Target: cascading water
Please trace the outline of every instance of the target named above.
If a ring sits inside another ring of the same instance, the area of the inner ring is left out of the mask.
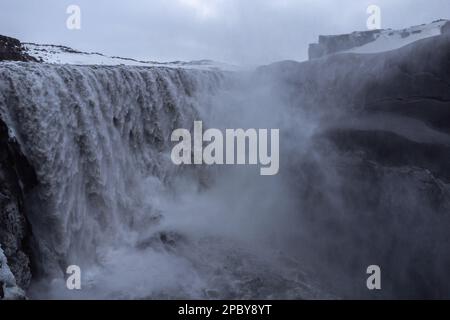
[[[294,199],[278,177],[263,178],[252,168],[234,168],[176,167],[170,160],[170,134],[176,128],[191,128],[194,120],[205,120],[207,125],[219,127],[270,127],[284,125],[289,116],[280,112],[278,102],[270,90],[249,85],[245,80],[236,81],[235,75],[223,72],[164,68],[129,67],[62,66],[31,63],[3,63],[0,68],[0,114],[23,148],[38,175],[39,185],[27,203],[32,230],[36,278],[29,293],[31,297],[176,298],[298,298],[315,296],[318,290],[308,285],[296,259],[283,252],[287,243],[295,239],[297,225],[292,208]],[[83,291],[71,291],[65,289],[64,270],[70,264],[79,265],[83,271]]]

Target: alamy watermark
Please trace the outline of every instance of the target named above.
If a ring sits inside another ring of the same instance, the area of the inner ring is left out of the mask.
[[[376,30],[381,29],[381,9],[379,6],[375,5],[372,5],[368,6],[366,11],[369,16],[366,22],[367,29],[370,30]]]
[[[66,25],[67,29],[72,30],[81,30],[81,9],[79,5],[72,4],[67,7],[66,12],[69,16],[66,21]],[[368,30],[374,30],[381,29],[381,9],[378,5],[372,4],[367,7],[366,12],[369,16],[367,19],[366,24]]]
[[[367,269],[366,273],[370,275],[367,279],[366,284],[367,288],[370,290],[381,290],[381,268],[377,265],[371,265],[367,267]]]
[[[179,142],[173,147],[171,155],[172,162],[176,165],[189,165],[193,164],[198,165],[204,164],[209,165],[247,165],[260,165],[260,175],[276,175],[279,170],[279,129],[270,129],[270,142],[269,139],[269,129],[225,129],[225,136],[220,129],[210,128],[203,132],[203,126],[202,121],[194,121],[194,127],[193,138],[189,130],[185,129],[178,129],[174,130],[171,136],[171,142]],[[208,145],[204,146],[205,141]]]
[[[79,266],[75,265],[71,265],[67,267],[66,272],[69,276],[67,277],[66,284],[67,289],[72,290],[81,290],[81,269]]]
[[[70,15],[69,16],[66,21],[66,25],[67,29],[72,30],[80,30],[81,28],[81,8],[77,5],[69,5],[66,10],[66,13]]]

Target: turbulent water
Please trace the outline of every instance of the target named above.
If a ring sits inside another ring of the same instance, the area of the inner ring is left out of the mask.
[[[237,128],[270,128],[286,121],[273,94],[265,87],[250,86],[251,76],[237,81],[234,74],[222,72],[163,68],[125,67],[62,66],[30,63],[5,63],[0,66],[0,114],[22,147],[37,173],[39,184],[27,203],[33,234],[33,260],[35,279],[29,293],[30,297],[137,298],[303,298],[316,296],[318,291],[305,276],[296,258],[285,252],[297,235],[297,227],[288,190],[278,177],[260,177],[256,168],[206,168],[202,166],[178,167],[172,164],[170,134],[175,128],[191,128],[194,120],[204,120],[206,126]],[[83,290],[74,292],[65,289],[65,268],[72,264],[81,266]]]

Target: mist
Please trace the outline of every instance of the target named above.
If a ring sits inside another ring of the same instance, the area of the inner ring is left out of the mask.
[[[47,276],[34,283],[30,290],[31,297],[42,298],[131,298],[230,298],[313,298],[317,296],[331,296],[319,287],[308,288],[306,281],[309,267],[302,260],[302,217],[298,214],[299,198],[286,182],[286,166],[290,161],[290,155],[281,159],[281,172],[273,176],[260,176],[258,165],[222,166],[189,165],[178,167],[171,163],[168,149],[160,165],[164,173],[162,177],[153,177],[145,170],[141,176],[130,175],[133,182],[132,193],[123,190],[122,196],[129,195],[132,202],[124,205],[126,211],[133,211],[130,231],[120,228],[126,237],[117,242],[105,235],[98,238],[97,257],[93,260],[81,252],[67,257],[67,261],[82,266],[84,274],[83,289],[79,292],[69,292],[64,289],[65,280],[56,269],[50,283]],[[261,79],[252,72],[226,75],[219,89],[195,93],[195,106],[197,117],[203,120],[207,128],[281,128],[281,155],[287,150],[294,152],[291,142],[296,141],[297,146],[306,145],[314,124],[290,108],[281,98],[275,82]],[[97,208],[89,209],[88,215],[96,215]],[[109,219],[100,223],[110,225],[117,223]],[[308,281],[314,283],[312,271]],[[192,126],[185,117],[185,126]]]

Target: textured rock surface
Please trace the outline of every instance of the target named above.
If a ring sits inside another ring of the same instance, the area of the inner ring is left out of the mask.
[[[260,70],[271,79],[276,78],[288,104],[314,115],[317,128],[306,156],[290,155],[292,187],[297,189],[302,203],[299,212],[304,218],[311,260],[317,259],[317,265],[323,265],[323,279],[329,277],[330,285],[343,295],[376,298],[388,297],[403,298],[449,298],[450,286],[448,276],[450,243],[448,232],[450,225],[450,68],[450,35],[446,35],[425,39],[395,51],[368,55],[342,54],[303,63],[285,62]],[[366,279],[365,268],[371,264],[381,265],[383,276],[382,292],[370,293],[363,285]],[[325,256],[327,264],[322,264]]]
[[[428,24],[424,24],[400,30],[384,29],[365,31],[358,31],[348,34],[324,36],[319,36],[319,42],[309,45],[309,60],[316,59],[337,53],[349,52],[360,53],[373,53],[386,52],[398,49],[404,46],[429,37],[436,36],[449,32],[450,22],[446,20],[441,19]]]
[[[0,248],[0,300],[5,299],[21,299],[25,298],[25,294],[23,290],[17,286],[16,280],[9,267],[7,259],[1,247]]]
[[[308,54],[310,59],[314,59],[323,57],[330,54],[347,50],[352,48],[361,46],[375,40],[377,35],[379,35],[381,31],[379,30],[374,30],[372,31],[360,32],[356,32],[349,34],[340,35],[324,36],[323,35],[319,36],[319,44],[310,44]]]
[[[21,152],[17,142],[9,136],[8,129],[0,118],[0,245],[8,261],[9,268],[14,276],[18,286],[25,289],[29,286],[31,278],[30,264],[28,248],[28,240],[31,236],[31,232],[25,215],[24,198],[26,192],[36,184],[36,177],[33,170],[26,159]],[[5,259],[2,263],[6,263]]]
[[[20,41],[14,38],[4,36],[0,35],[0,61],[8,60],[13,61],[37,61],[36,59],[30,56],[25,52],[23,47]]]
[[[442,34],[446,34],[450,33],[450,21],[448,21],[441,29]]]

